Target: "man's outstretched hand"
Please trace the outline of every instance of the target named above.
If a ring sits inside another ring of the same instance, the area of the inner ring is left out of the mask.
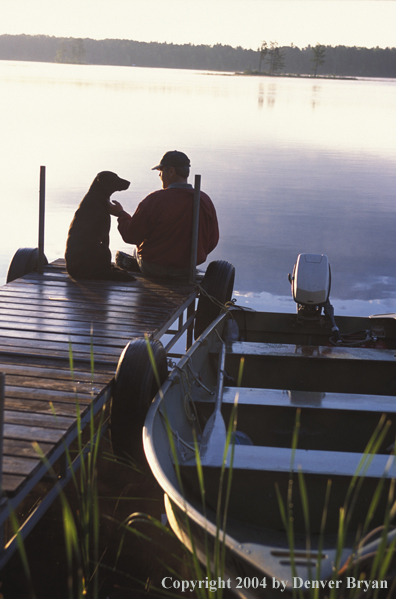
[[[124,210],[122,206],[118,201],[109,199],[108,204],[108,209],[110,214],[115,216],[118,217]]]

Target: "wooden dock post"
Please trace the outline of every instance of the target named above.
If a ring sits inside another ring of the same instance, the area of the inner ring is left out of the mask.
[[[45,260],[44,255],[44,231],[45,209],[45,190],[46,168],[45,166],[40,166],[40,178],[39,201],[39,224],[38,247],[38,273],[43,275],[44,264]]]
[[[192,240],[191,247],[190,270],[190,283],[195,283],[196,271],[197,252],[198,242],[199,220],[200,199],[200,195],[201,175],[195,175],[194,194],[193,212],[192,227]]]

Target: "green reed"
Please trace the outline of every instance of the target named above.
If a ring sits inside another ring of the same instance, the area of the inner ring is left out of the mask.
[[[351,534],[350,529],[351,519],[359,498],[364,481],[371,463],[380,450],[390,425],[383,415],[366,446],[355,472],[348,487],[343,505],[339,509],[339,519],[337,534],[336,554],[331,581],[344,581],[348,575],[362,581],[366,576],[362,569],[363,564],[362,554],[365,538],[368,533],[376,510],[383,495],[386,478],[385,474],[379,479],[369,505],[363,524],[356,533],[350,556],[345,564],[341,564],[342,554],[347,544],[347,536]],[[383,523],[379,531],[379,538],[374,554],[370,556],[371,564],[368,580],[384,580],[389,574],[396,548],[396,537],[389,542],[388,536],[392,521],[396,514],[395,491],[395,480],[391,479],[389,487],[386,507],[383,518]],[[291,465],[286,506],[277,485],[276,488],[280,512],[289,543],[292,577],[297,575],[293,521],[293,500],[292,495],[294,466],[294,454],[297,447],[297,441],[300,424],[300,410],[297,410],[293,437]],[[356,588],[340,592],[336,585],[325,595],[317,588],[307,590],[293,589],[293,597],[316,599],[324,597],[328,599],[337,599],[342,596],[351,599],[361,597],[362,589]],[[317,560],[315,573],[310,572],[310,579],[320,580],[326,522],[332,485],[330,478],[327,483],[317,548]],[[309,562],[312,551],[309,514],[309,499],[303,473],[299,467],[298,472],[299,492],[305,525],[306,551]],[[370,589],[364,593],[364,597],[376,599],[381,589]],[[391,598],[396,588],[396,583],[394,579],[392,586],[387,597]],[[395,456],[395,449],[389,458],[389,469]]]

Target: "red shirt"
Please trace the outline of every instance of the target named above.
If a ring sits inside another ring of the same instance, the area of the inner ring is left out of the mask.
[[[123,212],[118,218],[118,229],[125,242],[137,245],[139,254],[143,260],[154,264],[176,268],[185,268],[190,266],[193,200],[194,188],[178,188],[174,187],[156,191],[148,195],[138,206],[133,216]],[[197,264],[201,264],[206,261],[207,256],[217,245],[219,238],[218,222],[214,205],[207,194],[201,191],[200,198],[199,226],[197,258]]]

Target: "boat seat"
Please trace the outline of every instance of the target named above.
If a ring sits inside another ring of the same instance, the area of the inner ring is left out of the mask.
[[[385,349],[358,347],[328,346],[317,346],[288,344],[266,343],[237,341],[227,344],[227,354],[232,354],[248,356],[250,355],[295,357],[296,359],[301,358],[307,358],[333,360],[348,359],[346,360],[387,361],[396,363],[395,350],[391,349]]]
[[[393,443],[396,436],[396,397],[392,396],[338,393],[331,393],[273,389],[266,389],[225,387],[223,393],[222,412],[226,425],[229,423],[235,398],[238,392],[237,429],[248,435],[254,445],[285,447],[291,448],[293,432],[295,426],[297,409],[300,409],[300,426],[298,444],[299,449],[325,449],[329,451],[363,452],[383,414],[387,414],[388,429],[378,453],[389,453],[389,446]],[[195,402],[203,427],[214,408],[214,400],[203,399]]]
[[[278,528],[283,527],[276,488],[277,484],[284,503],[286,503],[292,464],[294,472],[293,477],[293,512],[295,525],[300,532],[305,532],[304,517],[297,472],[302,467],[308,499],[311,531],[318,531],[320,527],[328,481],[332,481],[328,508],[327,525],[329,530],[337,530],[339,515],[339,509],[343,506],[351,480],[358,470],[362,455],[358,453],[305,450],[298,449],[293,453],[291,449],[275,447],[235,446],[234,460],[232,466],[232,492],[229,505],[229,516],[235,518],[240,514],[252,524]],[[369,457],[370,463],[366,462],[367,467],[359,470],[365,476],[359,492],[359,510],[351,516],[354,526],[358,524],[359,517],[365,516],[376,488],[381,478],[385,478],[385,490],[389,485],[391,479],[396,476],[396,459],[392,456],[377,455]],[[207,503],[215,509],[217,502],[222,456],[214,456],[210,463],[203,464],[205,495]],[[195,494],[199,493],[199,487],[195,459],[191,459],[180,464],[181,471],[186,489]],[[373,521],[373,526],[380,522],[386,506],[387,494],[386,489],[382,494]],[[224,484],[224,490],[227,484],[227,475]],[[249,494],[244,493],[246,489],[250,489]],[[225,467],[229,468],[229,458]]]
[[[235,342],[227,344],[226,372],[232,379],[237,380],[240,361],[244,357],[243,381],[248,381],[250,387],[304,390],[322,392],[373,394],[380,395],[396,395],[396,359],[394,350],[357,347],[352,348],[331,346],[317,346],[267,343]],[[217,352],[219,348],[213,347],[213,354]]]
[[[238,406],[242,409],[246,406],[254,406],[258,408],[279,407],[303,408],[320,410],[365,411],[377,413],[396,413],[396,397],[392,396],[345,393],[332,393],[277,389],[263,389],[244,387],[239,388],[231,387],[224,387],[222,404],[234,405],[236,394],[238,394]],[[198,399],[195,403],[200,406],[204,404],[211,405],[213,410],[214,400]]]
[[[355,474],[363,454],[348,452],[334,452],[315,450],[307,450],[297,449],[293,452],[290,448],[260,446],[238,445],[234,449],[234,455],[232,467],[234,472],[240,470],[247,470],[259,472],[284,472],[289,473],[293,464],[296,472],[301,465],[305,476],[314,475],[324,475],[328,477],[346,476],[351,477]],[[382,476],[389,478],[396,477],[396,460],[395,456],[369,455],[365,463],[367,467],[365,471],[366,476],[378,478]],[[214,467],[221,467],[222,457],[220,454],[209,466]],[[226,466],[230,466],[230,458],[228,458]]]

